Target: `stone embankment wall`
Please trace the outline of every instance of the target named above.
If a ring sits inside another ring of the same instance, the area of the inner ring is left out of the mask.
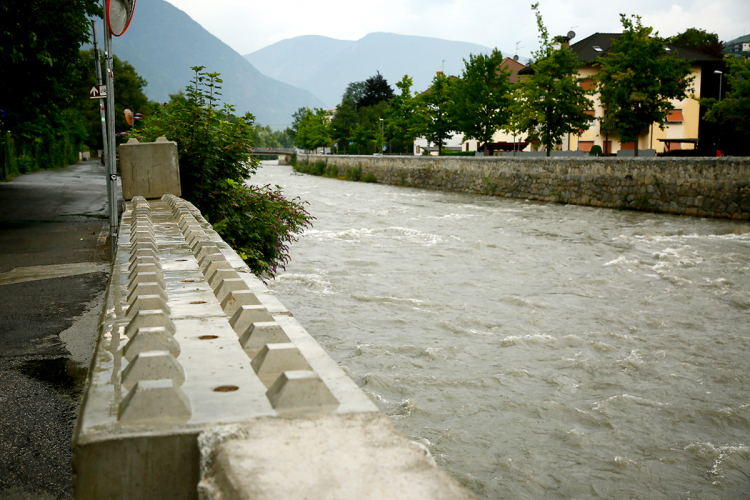
[[[366,156],[340,156],[298,155],[298,161],[323,161],[338,168],[340,176],[345,176],[347,169],[360,168],[363,176],[370,172],[381,183],[440,190],[455,191],[592,206],[653,211],[686,215],[746,220],[750,219],[750,158],[521,158]]]

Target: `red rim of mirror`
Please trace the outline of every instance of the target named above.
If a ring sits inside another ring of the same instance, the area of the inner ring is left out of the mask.
[[[106,9],[106,18],[108,29],[112,35],[118,37],[125,33],[129,26],[135,9],[136,0],[107,0]]]

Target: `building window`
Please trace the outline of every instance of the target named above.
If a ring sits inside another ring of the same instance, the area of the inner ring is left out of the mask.
[[[619,148],[622,150],[635,150],[635,141],[629,141],[631,142],[627,142],[621,143],[621,147]]]
[[[604,141],[603,144],[603,154],[613,154],[611,153],[612,149],[612,141]]]
[[[593,90],[595,87],[595,81],[590,78],[586,78],[588,79],[580,80],[579,85],[585,90]]]
[[[586,152],[590,152],[590,151],[594,144],[594,141],[579,141],[578,146],[578,150]]]
[[[672,123],[682,123],[684,120],[683,113],[681,109],[675,109],[669,111],[667,117],[667,122],[671,124]]]
[[[593,121],[595,118],[595,111],[593,110],[584,110],[584,113],[588,115],[589,115],[591,121]]]

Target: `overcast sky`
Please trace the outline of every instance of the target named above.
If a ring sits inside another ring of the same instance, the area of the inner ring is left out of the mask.
[[[506,56],[516,52],[516,43],[520,42],[519,55],[529,55],[538,48],[538,34],[530,1],[484,0],[384,0],[365,2],[358,0],[276,0],[272,1],[224,0],[166,0],[188,14],[210,32],[243,55],[288,38],[311,34],[346,40],[357,40],[371,32],[388,32],[406,35],[425,36],[474,43],[492,48],[497,46]],[[750,27],[750,0],[701,1],[615,0],[540,0],[540,8],[550,35],[564,34],[573,29],[579,40],[595,32],[621,32],[620,13],[641,15],[644,25],[654,27],[663,38],[694,27],[717,33],[723,42],[744,35]]]

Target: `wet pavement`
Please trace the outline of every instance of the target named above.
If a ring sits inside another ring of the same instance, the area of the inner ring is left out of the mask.
[[[109,253],[106,182],[105,169],[96,159],[58,169],[34,172],[0,184],[0,349],[0,499],[27,499],[72,498],[71,441],[84,380],[96,338],[97,319],[109,272]]]

